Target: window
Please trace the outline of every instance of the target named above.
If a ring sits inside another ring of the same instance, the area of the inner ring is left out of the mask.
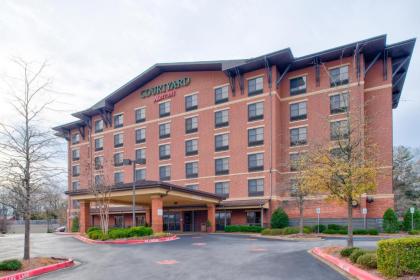
[[[123,161],[123,153],[121,152],[119,153],[115,153],[114,156],[114,166],[122,166],[124,162]]]
[[[187,140],[185,143],[185,155],[187,156],[194,155],[198,154],[198,141],[197,139],[193,139],[191,140]]]
[[[78,149],[73,149],[72,152],[72,160],[75,161],[80,159],[80,150]]]
[[[161,181],[170,180],[171,176],[171,170],[170,166],[160,166],[159,169],[159,177]]]
[[[216,88],[215,91],[215,104],[218,104],[223,103],[228,101],[228,86],[223,86],[225,87]]]
[[[170,115],[170,102],[168,101],[164,102],[159,104],[159,116],[161,117],[165,117]]]
[[[348,84],[349,82],[348,70],[348,66],[341,66],[343,67],[338,67],[330,70],[329,72],[330,76],[330,86],[333,87]]]
[[[170,159],[170,145],[168,144],[164,144],[166,145],[160,145],[159,148],[159,159],[161,160]]]
[[[80,174],[80,165],[75,165],[73,166],[72,167],[72,176],[75,177],[79,176]]]
[[[299,195],[299,191],[298,180],[296,178],[292,178],[291,180],[290,178],[290,195],[293,197],[295,197]]]
[[[306,76],[302,76],[304,77],[298,77],[291,79],[290,80],[290,95],[296,95],[304,93],[306,93],[307,84],[306,83]]]
[[[330,123],[330,136],[331,140],[335,140],[346,139],[349,137],[349,132],[348,121],[346,120],[342,120],[340,121],[335,121]]]
[[[135,180],[138,181],[145,180],[146,178],[146,169],[136,169],[135,172]]]
[[[95,157],[94,161],[95,165],[95,169],[98,170],[102,168],[103,168],[104,158],[103,156],[99,156]]]
[[[217,231],[224,230],[225,226],[230,225],[231,223],[231,212],[222,211],[218,211],[215,216],[216,224],[216,229]]]
[[[229,158],[218,158],[220,159],[215,159],[215,173],[216,175],[220,175],[229,174]]]
[[[170,123],[166,123],[164,124],[160,124],[159,127],[159,138],[161,139],[165,138],[169,138],[170,136]]]
[[[99,138],[95,139],[95,151],[98,151],[103,150],[103,138]]]
[[[334,157],[337,158],[346,159],[346,155],[345,151],[342,151],[344,150],[338,147],[337,148],[333,148],[330,150],[330,154]]]
[[[297,171],[299,166],[297,165],[299,165],[298,160],[299,162],[299,153],[293,153],[288,156],[290,157],[289,159],[290,171],[292,172]]]
[[[217,128],[227,126],[229,125],[229,110],[221,110],[223,111],[219,111],[215,112],[215,127]]]
[[[185,164],[185,166],[186,178],[194,178],[198,177],[198,162],[189,162]]]
[[[248,182],[248,195],[251,196],[260,196],[264,195],[264,179],[262,178],[258,178],[260,179],[249,179]]]
[[[306,119],[307,117],[307,102],[305,101],[306,102],[302,102],[290,104],[290,121],[294,121]]]
[[[95,133],[98,133],[103,131],[104,127],[104,123],[102,119],[100,120],[96,120],[95,123]]]
[[[192,184],[190,185],[185,185],[186,188],[192,190],[199,190],[199,185],[197,184]]]
[[[193,133],[198,131],[198,117],[190,117],[185,119],[185,132],[188,133]]]
[[[135,134],[135,140],[137,144],[142,143],[144,143],[146,140],[146,128],[139,128],[141,129],[136,129]]]
[[[114,180],[115,184],[122,184],[124,181],[124,173],[122,172],[115,172],[114,175]]]
[[[253,171],[262,171],[264,168],[264,154],[262,153],[259,153],[255,154],[249,154],[248,157],[248,171],[252,172]]]
[[[119,228],[123,228],[124,226],[124,216],[122,215],[118,215],[120,216],[114,216],[114,223],[115,227]]]
[[[78,144],[80,141],[80,134],[78,133],[74,134],[72,134],[71,139],[71,143],[74,144]]]
[[[229,148],[229,134],[225,133],[227,134],[220,134],[215,136],[215,151],[221,151],[228,150]]]
[[[250,96],[262,93],[263,91],[263,78],[261,77],[256,77],[258,78],[249,79],[248,82],[248,95]]]
[[[260,127],[258,128],[249,129],[248,132],[248,146],[252,146],[263,145],[264,143],[264,128],[262,127]]]
[[[135,110],[135,119],[136,123],[140,123],[146,121],[146,108],[140,108]]]
[[[123,134],[121,133],[117,133],[119,134],[115,134],[114,137],[114,146],[115,148],[122,147],[123,145]]]
[[[347,112],[348,108],[348,93],[341,93],[343,94],[339,94],[330,96],[330,112],[331,114],[335,114]]]
[[[290,145],[293,146],[303,145],[307,144],[307,127],[299,127],[301,128],[296,128],[290,129]]]
[[[216,194],[226,198],[229,196],[229,182],[218,182],[216,183],[215,184],[215,192]]]
[[[79,209],[80,207],[80,202],[77,200],[72,200],[72,208],[75,209]]]
[[[72,191],[77,191],[80,187],[80,182],[78,181],[73,181],[72,184]]]
[[[191,95],[185,96],[185,110],[188,111],[194,110],[198,108],[198,98],[197,94],[195,94]]]
[[[118,128],[123,126],[123,114],[117,114],[119,115],[114,115],[114,128]]]
[[[136,149],[135,159],[137,164],[145,164],[146,162],[146,149]]]
[[[248,107],[248,121],[260,120],[264,118],[264,106],[263,102],[259,102],[257,103],[249,104]]]
[[[248,211],[247,214],[247,223],[248,225],[252,225],[261,226],[261,211]]]
[[[100,185],[104,184],[104,176],[102,175],[95,175],[95,185],[98,186],[102,186]]]

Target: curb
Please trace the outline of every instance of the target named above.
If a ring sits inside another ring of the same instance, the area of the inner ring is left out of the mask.
[[[277,236],[273,235],[273,236],[257,234],[247,233],[229,233],[221,232],[217,232],[215,233],[211,233],[209,234],[219,235],[238,236],[246,236],[254,238],[267,239],[273,240],[288,241],[320,241],[324,240],[324,239],[320,237],[308,238],[304,238],[288,237],[285,235],[283,236],[279,235]]]
[[[176,235],[168,237],[164,237],[149,239],[138,240],[134,239],[122,240],[111,240],[105,241],[97,240],[93,240],[83,236],[78,235],[74,235],[73,237],[85,243],[90,244],[120,244],[118,245],[125,244],[137,244],[154,243],[158,243],[172,241],[179,239]]]
[[[54,234],[58,235],[71,236],[78,235],[81,233],[77,232],[54,232]]]
[[[321,248],[317,247],[316,247],[311,250],[313,254],[334,265],[359,280],[383,280],[383,278],[379,277],[359,268],[351,264],[336,257],[323,252]]]
[[[47,273],[66,268],[70,267],[74,265],[74,261],[72,259],[68,259],[68,260],[59,263],[46,266],[33,269],[1,277],[0,276],[0,280],[17,280],[24,279],[41,275]]]

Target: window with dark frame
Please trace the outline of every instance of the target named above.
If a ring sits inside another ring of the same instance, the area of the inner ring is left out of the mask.
[[[261,226],[261,211],[248,211],[247,214],[247,224],[250,225],[257,226]]]
[[[105,183],[104,180],[104,175],[95,175],[95,180],[94,178],[95,182],[94,180],[96,186],[100,186],[104,184]]]
[[[330,123],[330,139],[334,141],[335,140],[348,139],[349,137],[349,132],[348,121],[346,120],[341,120],[339,121],[334,121]]]
[[[159,104],[159,117],[165,117],[170,115],[170,101],[165,101],[167,102],[163,102]]]
[[[248,121],[260,120],[264,118],[264,103],[262,102],[256,102],[258,103],[253,103],[248,105]]]
[[[188,184],[190,185],[185,185],[185,189],[186,188],[190,190],[199,190],[199,185],[197,184]]]
[[[294,121],[307,119],[307,102],[305,101],[303,102],[302,102],[290,104],[290,121]]]
[[[146,162],[146,149],[142,148],[144,149],[136,149],[135,154],[135,159],[137,164],[145,164]]]
[[[332,148],[330,151],[331,156],[332,156],[339,159],[344,159],[345,161],[346,157],[347,159],[345,151],[342,151],[344,150],[338,147],[335,148]]]
[[[229,149],[229,134],[227,133],[223,134],[221,134],[215,135],[215,151],[224,151]]]
[[[72,152],[72,160],[75,161],[76,161],[80,159],[80,149],[73,149]]]
[[[136,129],[135,132],[135,140],[136,144],[144,143],[146,140],[146,128],[139,128],[141,129]]]
[[[330,86],[332,87],[344,85],[349,83],[349,72],[348,74],[349,67],[347,66],[343,66],[335,68],[329,70],[330,78]]]
[[[263,196],[264,194],[264,180],[263,178],[260,178],[256,179],[249,179],[248,182],[248,196]]]
[[[215,174],[218,175],[224,175],[229,174],[229,158],[217,158],[219,159],[215,159]]]
[[[122,172],[115,172],[114,175],[114,183],[117,184],[123,184],[124,182],[124,173]]]
[[[79,190],[80,186],[80,182],[78,181],[73,181],[72,184],[72,191],[76,191]]]
[[[229,125],[229,111],[230,110],[226,109],[224,110],[223,110],[215,112],[215,127],[217,128],[224,127]]]
[[[347,112],[348,108],[348,93],[340,93],[342,94],[338,94],[330,96],[330,113],[333,114],[337,114]]]
[[[138,123],[145,122],[146,120],[146,108],[139,108],[135,110],[135,119],[136,123]]]
[[[170,151],[170,144],[159,145],[159,159],[162,160],[170,159],[171,156]]]
[[[294,146],[303,145],[307,144],[307,127],[301,127],[297,128],[294,128],[290,129],[290,146]]]
[[[258,153],[254,154],[249,154],[248,157],[248,171],[251,172],[256,171],[260,171],[264,170],[264,154],[262,153]]]
[[[123,166],[123,153],[121,152],[117,153],[115,153],[114,156],[114,166]]]
[[[170,166],[160,166],[159,169],[159,177],[161,181],[166,181],[170,180],[171,176],[171,171]]]
[[[103,167],[104,161],[104,157],[102,156],[98,156],[96,157],[95,157],[94,161],[96,171],[97,170],[102,169]]]
[[[95,141],[95,151],[98,151],[103,150],[103,138],[97,138],[93,141]]]
[[[256,128],[248,129],[248,146],[254,146],[263,145],[264,143],[264,129],[263,127],[260,127]]]
[[[291,96],[301,94],[306,93],[307,88],[306,77],[307,76],[300,76],[302,77],[298,77],[290,79],[290,94]]]
[[[198,153],[198,140],[196,139],[190,139],[192,140],[187,140],[185,143],[185,154],[186,156],[197,155]]]
[[[188,118],[185,119],[185,133],[194,133],[198,131],[198,117],[196,116]]]
[[[186,178],[197,178],[198,176],[198,162],[189,162],[185,164],[185,170]]]
[[[71,138],[71,142],[72,144],[76,144],[80,143],[80,134],[78,133],[74,133],[76,134],[72,134]]]
[[[76,165],[72,166],[72,176],[75,177],[80,176],[80,165]]]
[[[123,147],[124,143],[123,142],[123,134],[121,133],[119,133],[114,135],[114,146],[115,148],[122,147]]]
[[[160,124],[159,127],[159,137],[160,139],[169,138],[170,136],[170,123],[163,123],[165,124]]]
[[[215,194],[216,194],[225,198],[229,197],[229,182],[216,182],[215,185]]]
[[[119,115],[114,115],[114,128],[124,127],[123,126],[123,114],[117,114]]]
[[[119,216],[114,216],[114,223],[115,227],[119,228],[123,228],[124,226],[124,216],[122,215],[117,215]]]
[[[197,94],[193,94],[191,95],[185,96],[185,110],[188,111],[194,110],[198,108],[198,96]]]
[[[261,94],[263,91],[263,77],[256,77],[258,78],[249,79],[248,82],[248,96],[252,96],[257,94]]]
[[[292,153],[288,156],[290,157],[289,159],[290,171],[293,172],[298,170],[299,153]]]
[[[228,93],[229,89],[228,86],[224,86],[215,89],[215,104],[218,104],[226,102],[229,100]]]
[[[224,230],[225,226],[231,225],[231,212],[225,210],[223,211],[217,211],[216,214],[215,218],[216,220],[216,229],[217,231]]]
[[[102,119],[98,120],[96,120],[95,123],[94,128],[95,126],[95,133],[103,132],[104,128],[104,123]]]
[[[144,169],[136,169],[135,172],[135,180],[137,181],[141,181],[146,179],[146,169],[142,168]]]

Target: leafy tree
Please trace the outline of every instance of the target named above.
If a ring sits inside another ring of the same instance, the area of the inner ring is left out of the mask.
[[[76,216],[72,219],[72,224],[71,231],[74,232],[78,232],[79,230],[79,218],[80,217]]]
[[[288,226],[289,224],[289,219],[287,214],[283,209],[279,207],[273,213],[271,217],[271,227],[274,228],[283,228]]]
[[[404,213],[403,228],[406,231],[410,231],[412,228],[412,214],[411,214],[409,209]],[[415,231],[420,229],[420,211],[416,208],[413,215],[413,221]]]
[[[384,232],[389,233],[395,233],[399,231],[398,218],[396,214],[393,209],[389,208],[384,212],[383,219],[383,226]]]

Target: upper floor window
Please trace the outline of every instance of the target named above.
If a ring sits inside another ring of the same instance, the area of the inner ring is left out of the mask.
[[[146,162],[146,149],[136,149],[135,155],[135,159],[137,164],[145,164]]]
[[[262,153],[258,153],[254,154],[249,154],[248,157],[248,171],[252,172],[253,171],[262,171],[264,168],[264,154]]]
[[[215,173],[216,175],[220,175],[229,174],[229,158],[217,158],[219,159],[215,159]]]
[[[346,154],[345,150],[339,147],[335,147],[337,148],[332,148],[330,151],[331,156],[335,157],[333,158],[342,159],[346,159]]]
[[[254,146],[263,145],[264,143],[264,129],[263,127],[260,127],[256,128],[248,129],[248,146]]]
[[[75,177],[80,175],[80,165],[76,165],[72,166],[72,176]]]
[[[122,166],[124,162],[123,161],[123,153],[121,152],[119,153],[115,153],[114,156],[114,166]]]
[[[289,159],[290,171],[292,172],[297,171],[299,167],[299,153],[292,153],[289,155]]]
[[[117,114],[119,115],[114,115],[114,128],[118,128],[123,126],[123,114]]]
[[[227,126],[229,125],[229,110],[227,109],[225,110],[223,110],[215,112],[215,127],[217,128]]]
[[[290,104],[290,121],[294,121],[306,119],[307,117],[307,102],[305,101],[303,102],[302,102]]]
[[[94,182],[96,186],[100,186],[104,184],[105,184],[105,182],[104,175],[95,175]]]
[[[185,143],[185,155],[187,156],[194,155],[198,154],[198,140],[196,139],[190,139],[192,140],[187,140]]]
[[[342,113],[347,112],[348,108],[348,103],[349,105],[348,98],[348,93],[340,93],[342,94],[338,94],[330,96],[330,113],[333,114]]]
[[[199,189],[199,185],[197,184],[192,184],[188,185],[185,185],[186,188],[192,190],[198,190]]]
[[[196,116],[194,117],[186,118],[185,121],[185,132],[188,133],[193,133],[198,131],[198,117]]]
[[[159,169],[159,177],[161,181],[163,181],[170,180],[171,176],[171,167],[169,166],[160,166]]]
[[[95,141],[95,151],[98,151],[103,150],[103,144],[104,146],[103,139],[104,138],[96,138]]]
[[[185,164],[185,166],[186,178],[194,178],[198,177],[198,162],[189,162]]]
[[[80,182],[78,181],[73,181],[72,184],[72,191],[77,191],[80,187]]]
[[[135,119],[136,123],[140,123],[146,121],[146,108],[139,108],[135,110]]]
[[[146,178],[146,169],[142,168],[144,169],[136,169],[135,172],[135,180],[138,181],[145,180]]]
[[[259,178],[257,179],[249,179],[248,182],[248,195],[251,196],[260,196],[264,195],[264,180],[263,178]]]
[[[160,145],[159,148],[159,159],[161,160],[170,159],[170,145],[168,144],[164,144],[166,145]]]
[[[348,84],[349,82],[349,75],[348,71],[349,67],[347,66],[343,66],[335,68],[329,70],[330,78],[330,86],[333,87]]]
[[[215,192],[216,194],[226,198],[229,197],[229,182],[218,182],[216,183],[215,184]]]
[[[165,124],[160,124],[159,127],[159,138],[161,139],[170,137],[170,123],[163,123]]]
[[[262,102],[256,102],[258,103],[253,103],[248,105],[248,121],[259,120],[264,118],[264,103]]]
[[[290,79],[290,95],[296,95],[304,93],[306,93],[307,85],[306,80],[306,76],[301,76],[303,77],[298,77]]]
[[[80,201],[76,200],[72,200],[72,208],[75,209],[79,209],[80,207]]]
[[[163,117],[171,115],[170,114],[170,101],[165,101],[167,102],[163,102],[159,104],[159,117]]]
[[[124,183],[124,173],[122,172],[115,172],[114,175],[114,183],[116,184],[120,184]]]
[[[185,96],[185,110],[188,111],[194,110],[198,108],[198,96],[197,94],[193,94],[191,95]]]
[[[292,146],[303,145],[307,144],[307,127],[298,127],[300,128],[296,128],[290,129],[290,145]]]
[[[331,140],[335,140],[346,139],[349,137],[349,125],[347,120],[342,120],[338,121],[335,121],[330,123],[330,136]]]
[[[215,151],[221,151],[228,150],[229,148],[229,134],[227,133],[223,134],[220,134],[215,136]]]
[[[250,96],[262,93],[263,91],[263,77],[256,77],[258,78],[249,79],[248,82],[248,95]]]
[[[229,98],[228,97],[228,86],[222,86],[224,87],[216,88],[215,91],[215,104],[219,104],[222,103],[227,102]]]
[[[102,119],[98,120],[96,120],[95,123],[95,133],[98,133],[103,131],[104,127],[104,123]]]
[[[80,134],[78,133],[74,133],[76,134],[72,134],[71,137],[71,143],[74,144],[78,144],[80,141]]]
[[[142,143],[144,143],[146,140],[146,129],[144,128],[139,128],[141,129],[136,129],[135,134],[135,140],[137,144]]]
[[[80,149],[73,149],[72,152],[72,160],[75,161],[80,159]]]
[[[104,157],[102,156],[98,156],[94,158],[95,169],[98,170],[102,168],[103,168],[104,161]]]
[[[119,133],[114,135],[114,146],[115,148],[122,147],[124,143],[123,138],[123,134],[121,133]]]

